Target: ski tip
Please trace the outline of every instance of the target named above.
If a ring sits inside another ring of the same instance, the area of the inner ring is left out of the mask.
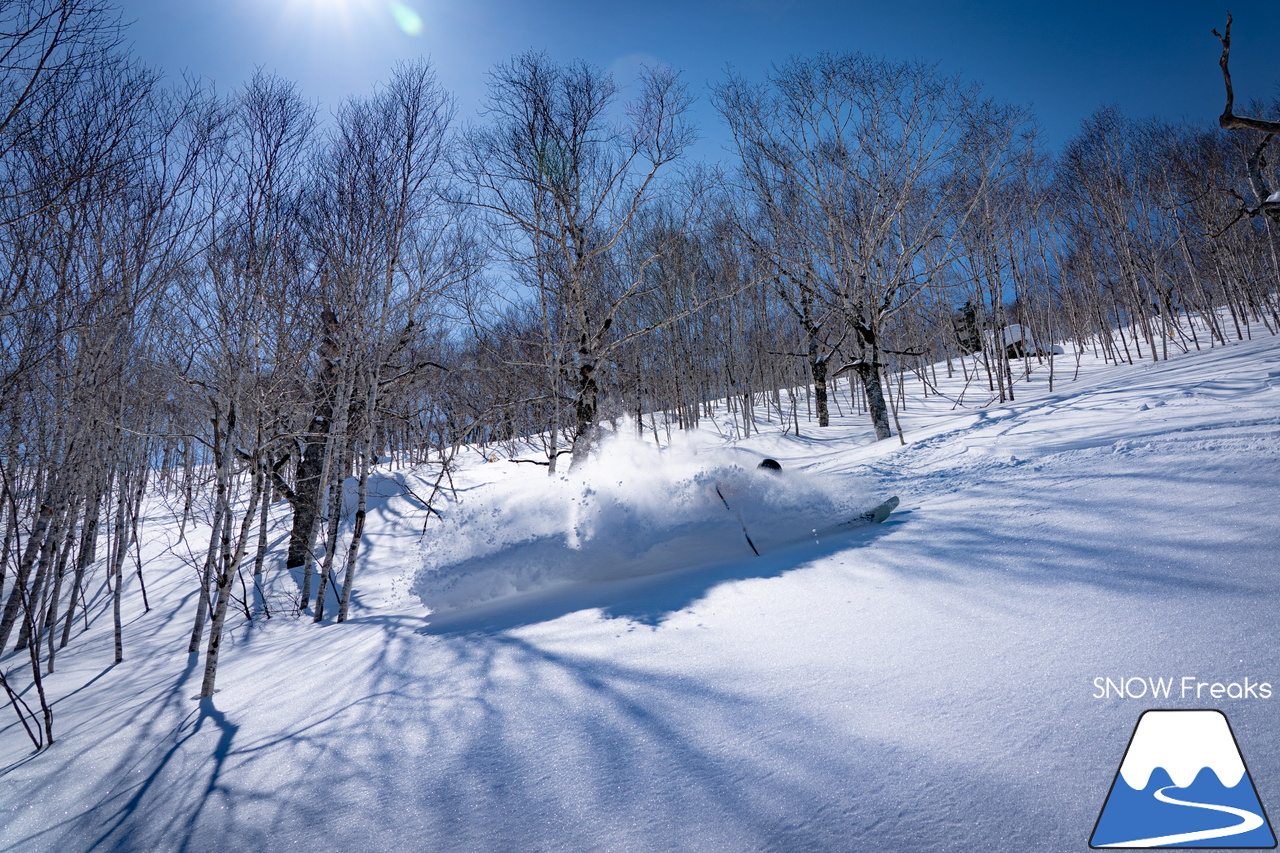
[[[875,523],[882,523],[900,503],[898,496],[893,496],[874,509],[872,512],[872,521]]]

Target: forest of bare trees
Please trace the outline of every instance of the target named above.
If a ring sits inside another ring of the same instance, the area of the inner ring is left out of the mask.
[[[1101,106],[1058,153],[1039,144],[1034,116],[932,66],[848,53],[791,58],[757,81],[729,75],[709,93],[692,92],[671,69],[648,69],[627,96],[603,70],[530,52],[494,68],[484,114],[464,118],[425,61],[396,67],[375,94],[322,111],[289,81],[261,72],[227,94],[161,77],[128,55],[114,12],[92,0],[0,0],[0,623],[3,689],[37,748],[54,740],[52,714],[40,680],[83,631],[114,631],[116,661],[130,654],[121,589],[149,581],[137,534],[148,503],[162,497],[190,551],[190,654],[203,656],[202,696],[212,695],[227,621],[304,615],[318,623],[346,621],[359,574],[368,485],[377,465],[425,465],[442,491],[460,446],[550,469],[582,462],[609,430],[664,431],[693,428],[712,410],[726,410],[746,436],[770,408],[795,432],[827,427],[832,403],[865,414],[877,440],[897,438],[895,388],[961,370],[992,399],[1011,400],[1027,354],[982,342],[1015,322],[1063,348],[1053,375],[1068,382],[1074,353],[1097,347],[1112,361],[1158,360],[1246,335],[1251,322],[1280,333],[1280,183],[1267,160],[1280,104],[1250,103],[1251,120],[1233,113],[1228,28],[1221,37],[1228,104],[1220,126],[1141,119]],[[738,156],[715,166],[688,162],[693,97],[711,98]],[[298,592],[284,600],[264,593],[263,576],[292,571]],[[287,544],[269,548],[270,511],[288,519]],[[419,496],[427,523],[437,494]],[[344,515],[343,482],[356,499]]]

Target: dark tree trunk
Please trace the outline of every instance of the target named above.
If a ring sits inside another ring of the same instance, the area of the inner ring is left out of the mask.
[[[578,391],[575,402],[575,435],[572,447],[571,460],[571,468],[578,466],[586,460],[595,449],[599,437],[598,422],[599,411],[598,386],[594,359],[584,359],[578,370]]]
[[[862,382],[877,441],[891,437],[892,433],[890,426],[888,409],[880,377],[880,365],[877,361],[863,361],[858,363],[855,368]]]
[[[328,447],[338,388],[338,319],[327,307],[321,315],[324,331],[320,352],[322,365],[317,390],[317,405],[306,435],[302,454],[297,467],[292,503],[294,517],[285,569],[303,569],[303,575],[301,607],[309,607],[311,588],[310,556],[318,524],[324,487],[325,459]]]
[[[0,619],[0,653],[4,650],[12,628],[17,619],[31,568],[35,563],[45,539],[48,528],[54,514],[54,509],[49,498],[40,505],[35,525],[29,537],[15,576],[14,581],[3,615]]]
[[[814,388],[815,404],[819,427],[829,427],[828,386],[828,361],[811,350],[810,357],[811,372]]]
[[[65,648],[70,639],[76,608],[76,603],[79,599],[87,569],[96,560],[96,544],[100,520],[101,504],[104,488],[96,483],[90,497],[80,538],[80,545],[76,561],[72,588],[59,648]]]
[[[870,325],[860,321],[853,321],[853,325],[861,352],[861,358],[853,366],[861,380],[864,390],[869,413],[872,419],[877,441],[889,438],[892,434],[890,426],[888,409],[881,381],[881,364],[879,360],[878,337]]]
[[[31,631],[38,628],[41,608],[46,586],[52,573],[56,573],[58,558],[62,551],[63,537],[70,538],[66,529],[74,527],[78,511],[78,501],[60,512],[57,519],[52,525],[41,550],[34,581],[28,594],[30,604],[33,609],[32,617],[23,621],[14,650],[24,650],[31,637]]]
[[[293,507],[293,524],[286,564],[287,570],[304,566],[313,541],[319,506],[323,465],[332,408],[332,399],[324,401],[309,426],[302,455],[297,465]]]

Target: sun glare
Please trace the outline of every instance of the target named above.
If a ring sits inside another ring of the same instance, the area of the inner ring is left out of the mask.
[[[361,24],[390,19],[400,31],[409,36],[416,37],[424,32],[425,26],[423,17],[414,7],[413,0],[288,0],[286,8],[289,18],[308,17],[315,23],[326,27],[347,28]]]
[[[424,28],[423,19],[414,9],[398,0],[390,0],[389,5],[391,13],[397,25],[405,34],[416,37],[422,33]]]

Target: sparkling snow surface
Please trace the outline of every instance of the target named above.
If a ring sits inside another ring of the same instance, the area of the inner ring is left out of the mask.
[[[850,415],[846,385],[834,426],[785,436],[776,422],[739,441],[725,416],[660,455],[626,441],[582,479],[550,480],[542,467],[465,456],[456,496],[422,539],[423,511],[403,487],[428,495],[435,469],[380,474],[352,621],[340,626],[284,617],[231,623],[213,701],[197,702],[202,661],[185,653],[196,591],[188,555],[201,552],[202,526],[181,541],[159,500],[143,537],[151,612],[144,615],[134,578],[127,579],[125,663],[112,668],[109,611],[63,654],[45,687],[55,700],[56,745],[34,757],[10,709],[0,706],[0,849],[24,851],[840,851],[1083,851],[1139,714],[1148,707],[1218,708],[1227,713],[1264,806],[1280,811],[1280,341],[1256,326],[1253,340],[1134,366],[1108,366],[1086,353],[1076,382],[1072,352],[1060,357],[1052,393],[1040,366],[1003,407],[971,385],[961,407],[907,382],[906,441],[871,442],[865,417]],[[1096,698],[1095,678],[1187,677],[1209,682],[1271,682],[1275,698]],[[903,500],[886,524],[815,538],[816,515],[868,507],[893,493]],[[782,461],[789,482],[761,487],[753,465],[764,454]],[[746,546],[738,516],[778,542],[756,558]],[[715,503],[714,484],[733,481],[732,513]],[[268,602],[279,605],[291,582],[277,570]],[[22,656],[0,662],[24,686]],[[938,371],[949,395],[965,383]]]

